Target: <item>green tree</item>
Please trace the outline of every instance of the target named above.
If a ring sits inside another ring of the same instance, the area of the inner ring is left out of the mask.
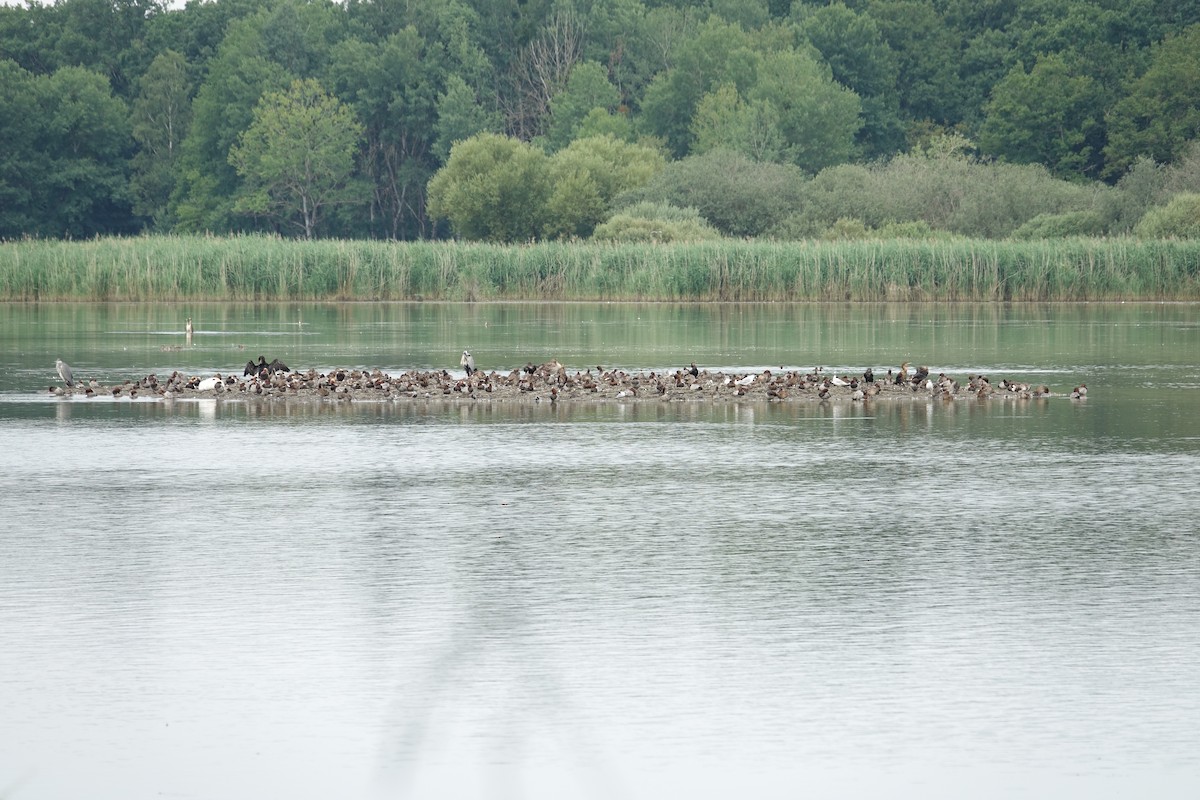
[[[1061,177],[1079,176],[1096,170],[1100,163],[1096,145],[1102,137],[1102,123],[1097,114],[1102,102],[1100,89],[1090,77],[1072,73],[1061,56],[1052,55],[1041,58],[1028,73],[1020,63],[994,88],[992,98],[985,108],[986,117],[979,133],[979,143],[982,151],[1019,163],[1041,163]]]
[[[693,39],[678,46],[671,68],[657,75],[647,88],[642,105],[642,121],[648,132],[664,139],[673,155],[680,157],[687,153],[692,137],[691,127],[699,101],[718,84],[729,83],[741,89],[753,82],[757,56],[750,50],[751,38],[739,26],[726,23],[714,17],[700,28]]]
[[[861,151],[868,157],[887,155],[900,150],[904,144],[904,130],[899,117],[899,106],[896,93],[897,79],[896,59],[874,19],[838,3],[820,7],[796,5],[793,10],[800,32],[830,66],[834,80],[854,91],[862,99],[863,123],[856,137]]]
[[[455,144],[445,166],[434,175],[428,186],[429,214],[434,217],[448,220],[455,235],[462,238],[506,242],[522,242],[536,239],[542,234],[550,188],[547,157],[543,151],[519,140],[496,134],[482,133]]]
[[[19,237],[23,234],[34,232],[39,222],[35,199],[45,169],[44,158],[39,146],[42,120],[38,101],[36,77],[11,60],[0,60],[0,139],[4,144],[0,149],[0,240]]]
[[[746,92],[748,101],[769,103],[778,114],[780,132],[784,141],[783,158],[811,173],[827,166],[849,160],[855,152],[855,136],[861,125],[861,104],[856,94],[833,81],[828,66],[819,63],[806,53],[794,50],[772,52],[763,58],[756,83]]]
[[[495,88],[491,70],[477,37],[478,15],[459,0],[377,0],[352,4],[349,9],[354,35],[336,46],[331,53],[327,84],[338,97],[351,105],[366,128],[361,165],[372,185],[370,214],[359,217],[370,226],[357,228],[365,234],[407,239],[432,235],[431,223],[426,208],[426,185],[437,168],[448,158],[452,143],[482,131],[501,131],[502,124],[495,105]]]
[[[545,139],[549,150],[558,150],[566,146],[577,134],[583,122],[593,110],[598,109],[607,113],[614,112],[620,100],[619,90],[608,81],[607,70],[599,64],[592,62],[582,62],[573,67],[568,78],[566,88],[553,96],[550,101],[550,118],[547,125]]]
[[[898,98],[901,111],[910,120],[929,120],[941,125],[958,123],[962,118],[961,91],[956,69],[962,49],[962,35],[948,27],[939,16],[932,0],[870,0],[866,11],[876,23],[896,60]]]
[[[371,213],[362,217],[370,221],[370,228],[358,228],[359,235],[379,234],[393,239],[407,238],[425,230],[424,187],[433,171],[434,159],[430,151],[435,137],[438,57],[414,26],[407,26],[376,44],[353,38],[340,43],[331,54],[329,77],[336,95],[352,107],[366,128],[360,165],[371,184]]]
[[[755,162],[743,154],[725,150],[717,150],[670,163],[642,189],[627,192],[618,199],[619,206],[625,207],[641,202],[664,203],[680,207],[692,207],[722,233],[731,236],[758,236],[771,229],[783,219],[799,211],[806,178],[797,166]]]
[[[263,49],[259,17],[252,17],[232,23],[193,101],[191,126],[182,144],[176,186],[171,198],[170,213],[178,230],[226,232],[243,226],[233,208],[242,182],[227,157],[241,133],[252,123],[255,106],[264,93],[282,90],[294,79],[281,66],[257,54]]]
[[[475,90],[458,74],[450,74],[447,79],[445,91],[439,95],[437,105],[436,137],[433,148],[434,155],[444,163],[448,157],[455,142],[461,141],[481,132],[500,133],[504,123],[498,112],[483,105]]]
[[[37,145],[41,153],[39,161],[45,171],[37,178],[34,205],[41,220],[34,232],[52,236],[87,237],[102,233],[130,232],[135,229],[129,199],[127,167],[131,142],[127,110],[123,102],[113,96],[107,78],[89,70],[77,67],[65,67],[38,81],[39,118],[42,122]]]
[[[546,206],[546,218],[542,232],[547,237],[586,237],[608,216],[615,198],[621,193],[642,187],[666,166],[662,153],[648,146],[630,143],[605,135],[576,140],[550,158],[548,166],[551,189]]]
[[[229,159],[246,182],[235,207],[240,212],[269,217],[287,227],[296,229],[309,239],[317,232],[322,213],[331,205],[355,202],[346,189],[354,168],[354,158],[364,131],[351,110],[326,93],[315,80],[296,80],[286,92],[272,92],[264,96],[254,111],[252,123],[231,149]]]
[[[695,208],[681,208],[663,203],[644,202],[622,210],[597,227],[591,238],[596,241],[662,243],[685,241],[713,240],[721,238],[721,234],[704,219]]]
[[[132,135],[140,147],[132,162],[134,174],[131,182],[135,212],[151,219],[157,228],[166,229],[170,223],[168,205],[175,183],[182,140],[186,134],[191,116],[190,87],[186,61],[182,55],[172,50],[167,50],[157,56],[140,82],[139,92],[133,103],[131,114]]]
[[[763,100],[746,103],[732,84],[723,84],[700,99],[692,126],[694,141],[691,151],[697,155],[723,149],[741,153],[756,161],[782,161],[785,143],[781,129],[779,115],[772,104]]]
[[[746,30],[754,30],[759,28],[767,22],[769,18],[768,4],[766,0],[709,0],[709,4],[713,14],[728,22],[736,24]]]
[[[1200,193],[1183,193],[1174,196],[1166,205],[1150,209],[1136,225],[1133,230],[1134,235],[1143,238],[1182,238],[1195,239],[1200,238]]]
[[[1159,162],[1169,162],[1179,155],[1191,139],[1200,138],[1200,60],[1200,23],[1190,26],[1178,35],[1169,37],[1152,49],[1152,59],[1149,69],[1131,84],[1128,95],[1113,107],[1108,116],[1108,136],[1106,173],[1111,176],[1120,174],[1131,165],[1138,156],[1145,155]]]

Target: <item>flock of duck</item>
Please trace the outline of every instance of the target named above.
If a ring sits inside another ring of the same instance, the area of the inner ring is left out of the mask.
[[[444,370],[411,370],[394,376],[377,369],[338,368],[321,374],[314,369],[294,371],[277,359],[267,362],[264,356],[246,364],[243,373],[200,377],[175,371],[163,379],[152,373],[140,379],[105,385],[94,379],[76,381],[71,368],[60,359],[55,363],[63,386],[49,386],[51,394],[171,399],[192,397],[303,398],[318,400],[506,400],[555,403],[568,400],[667,401],[699,400],[830,401],[868,402],[879,397],[919,397],[952,400],[960,398],[1033,400],[1051,397],[1051,388],[1003,379],[994,383],[985,375],[969,375],[965,384],[942,373],[933,376],[928,368],[905,363],[881,376],[868,366],[861,374],[829,374],[821,366],[812,370],[712,371],[692,365],[669,371],[629,371],[597,367],[570,370],[556,359],[536,365],[531,362],[507,372],[479,370],[468,350],[460,358],[461,375]],[[1086,400],[1087,386],[1081,383],[1067,395],[1074,400]]]

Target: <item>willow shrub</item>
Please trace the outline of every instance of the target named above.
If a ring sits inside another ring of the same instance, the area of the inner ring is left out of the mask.
[[[33,240],[0,244],[0,299],[14,301],[341,300],[669,300],[674,301],[787,300],[1015,300],[1200,299],[1200,241],[1077,238],[1023,242],[951,238],[859,238],[837,241],[774,242],[724,239],[675,243],[545,243],[522,246],[445,242],[301,241],[251,236],[223,238],[197,236],[102,239],[73,243]]]

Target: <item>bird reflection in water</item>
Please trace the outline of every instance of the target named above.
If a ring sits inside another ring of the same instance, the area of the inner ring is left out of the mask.
[[[452,796],[454,789],[436,783],[448,773],[455,782],[469,776],[485,788],[483,796],[523,798],[531,793],[521,783],[521,774],[539,774],[553,766],[570,796],[611,799],[629,796],[614,768],[607,761],[601,743],[593,739],[586,711],[574,702],[558,676],[554,656],[547,651],[543,618],[530,601],[539,570],[527,566],[519,533],[480,536],[479,547],[461,558],[455,583],[466,606],[449,626],[449,640],[412,682],[400,686],[384,743],[382,785],[388,797]],[[464,723],[474,728],[469,732],[476,763],[441,763],[447,743],[456,749],[464,741],[450,739]],[[489,705],[469,721],[462,718],[462,696],[474,694]],[[500,519],[497,529],[520,531],[517,505],[504,507],[513,517],[509,526]],[[543,759],[544,741],[553,745],[551,766]]]

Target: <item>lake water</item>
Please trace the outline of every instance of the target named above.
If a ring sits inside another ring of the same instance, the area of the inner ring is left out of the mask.
[[[1200,797],[1200,305],[964,306],[877,305],[359,304],[347,305],[0,305],[0,798],[20,800],[59,798],[873,798]],[[1048,401],[910,400],[846,404],[330,404],[325,406],[55,399],[55,357],[65,358],[79,377],[112,381],[180,369],[196,374],[236,371],[259,353],[296,367],[456,368],[463,347],[487,370],[557,357],[568,366],[794,368],[879,372],[907,360],[962,378],[973,372],[1050,385]],[[1064,396],[1078,382],[1090,387],[1085,402]],[[181,332],[189,315],[197,330],[190,346]]]

